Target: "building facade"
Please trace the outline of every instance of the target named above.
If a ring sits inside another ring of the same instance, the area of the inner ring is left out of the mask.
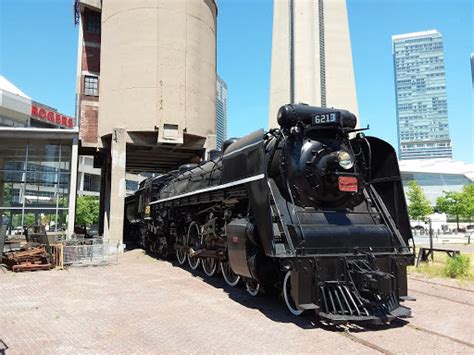
[[[6,79],[0,76],[0,223],[5,226],[8,234],[22,234],[23,228],[35,224],[45,225],[47,233],[59,233],[70,237],[74,230],[78,143],[78,129],[75,119],[59,112],[55,109],[44,104],[34,101]]]
[[[93,196],[100,197],[101,177],[101,169],[94,167],[94,157],[83,155],[79,157],[79,161],[77,181],[77,196]],[[139,187],[139,183],[147,177],[141,176],[143,175],[126,173],[125,188],[127,196],[133,194]]]
[[[416,181],[430,202],[435,207],[437,198],[443,196],[445,191],[456,192],[460,192],[465,185],[474,183],[474,164],[468,164],[461,161],[457,161],[450,159],[440,158],[435,159],[405,160],[400,162],[400,169],[403,186],[406,194],[408,190],[408,185],[410,181]]]
[[[228,90],[227,85],[221,77],[217,76],[216,85],[216,148],[221,149],[223,143],[227,138],[227,119],[228,121],[227,112],[227,94]]]
[[[93,168],[101,168],[99,233],[107,238],[121,242],[123,230],[123,213],[127,174],[162,173],[177,169],[180,165],[201,160],[207,151],[216,148],[216,36],[217,6],[214,0],[191,0],[173,1],[151,0],[118,1],[110,0],[75,0],[75,22],[78,27],[77,96],[77,116],[80,122],[81,155],[94,157]]]
[[[346,109],[358,115],[358,111],[347,10],[345,0],[281,0],[274,2],[271,72],[269,119],[269,128],[277,127],[277,112],[282,105],[290,103],[306,103],[310,105],[326,107],[334,107]]]
[[[412,159],[452,158],[452,147],[449,132],[443,42],[442,35],[435,30],[426,31],[392,36],[392,49],[394,65],[398,133],[399,160]]]

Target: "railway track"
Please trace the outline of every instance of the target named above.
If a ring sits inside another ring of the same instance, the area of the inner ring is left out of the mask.
[[[406,326],[412,329],[437,336],[440,337],[444,338],[462,345],[468,346],[470,348],[474,349],[474,344],[468,342],[460,339],[436,332],[423,327],[417,326],[418,325],[407,324]]]
[[[378,345],[363,339],[359,338],[349,331],[346,331],[339,333],[343,336],[357,343],[384,354],[390,355],[394,354],[393,352],[382,347]]]
[[[410,290],[421,294],[436,298],[445,300],[451,302],[463,305],[474,307],[474,304],[473,304],[469,302],[461,301],[452,299],[448,297],[437,295],[430,293],[418,290],[412,287],[410,287]]]
[[[410,280],[416,284],[418,282],[422,284],[426,284],[436,286],[441,290],[443,289],[451,294],[453,292],[447,290],[456,290],[456,292],[463,294],[469,298],[472,298],[472,294],[474,291],[469,289],[455,286],[448,285],[432,281],[414,278],[410,276]],[[413,287],[413,283],[409,287],[410,290],[427,296],[433,297],[455,303],[470,306],[474,306],[474,303],[467,301],[453,299],[451,296],[445,296],[431,292],[427,290],[421,290],[417,287]],[[423,285],[417,284],[421,287]]]
[[[443,287],[459,290],[465,291],[467,292],[474,293],[474,290],[472,290],[460,287],[448,285],[431,281],[420,279],[410,276],[409,277],[410,280],[414,280],[418,282],[422,282],[424,283],[438,286]]]
[[[340,335],[353,341],[357,343],[381,353],[390,355],[395,353],[394,352],[379,345],[365,339],[361,338],[356,335],[358,331],[364,330],[365,329],[356,325],[342,325],[337,327]],[[474,350],[474,344],[451,336],[434,331],[429,329],[400,320],[399,322],[403,322],[402,326],[433,336],[442,338],[447,340],[469,348]],[[354,333],[350,331],[353,329]]]

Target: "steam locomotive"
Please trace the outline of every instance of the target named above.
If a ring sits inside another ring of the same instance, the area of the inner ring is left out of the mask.
[[[365,321],[379,324],[412,315],[410,309],[400,303],[408,299],[406,266],[414,263],[413,249],[409,246],[412,237],[396,154],[391,145],[377,138],[367,136],[356,126],[357,120],[353,113],[340,109],[314,107],[302,104],[291,104],[281,107],[278,113],[279,128],[266,132],[259,130],[240,139],[230,139],[223,144],[222,151],[199,164],[187,164],[170,173],[146,180],[136,194],[126,199],[125,237],[162,257],[175,256],[179,264],[187,263],[193,271],[200,267],[209,278],[219,271],[229,286],[236,286],[241,281],[252,296],[272,289],[280,292],[289,311],[295,316],[313,310],[322,319],[333,323]]]

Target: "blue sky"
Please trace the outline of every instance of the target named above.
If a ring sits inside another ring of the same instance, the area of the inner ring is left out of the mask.
[[[394,89],[391,50],[391,35],[435,28],[443,34],[445,51],[450,132],[454,147],[454,158],[474,163],[473,132],[473,96],[469,60],[470,53],[474,52],[473,19],[473,6],[470,0],[347,0],[360,118],[363,125],[371,125],[370,133],[397,145]],[[5,76],[33,99],[57,108],[65,114],[74,115],[75,89],[75,77],[77,58],[77,30],[74,26],[72,6],[74,0],[0,0],[0,74]],[[218,72],[228,84],[229,90],[228,112],[229,116],[228,136],[241,136],[253,130],[267,126],[271,46],[272,14],[272,0],[219,0],[218,33]]]

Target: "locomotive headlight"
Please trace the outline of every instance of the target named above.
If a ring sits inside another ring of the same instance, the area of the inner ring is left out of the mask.
[[[338,154],[337,159],[338,157],[338,163],[343,169],[348,170],[352,168],[354,164],[354,163],[351,156],[348,152],[344,151],[340,151]]]

